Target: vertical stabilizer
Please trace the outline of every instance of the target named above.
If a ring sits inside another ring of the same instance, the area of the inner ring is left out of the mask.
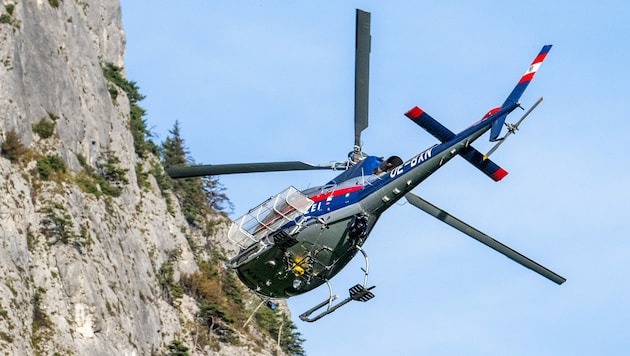
[[[544,45],[540,52],[535,58],[526,71],[522,76],[515,87],[505,100],[500,109],[505,109],[511,106],[515,107],[518,106],[520,98],[533,78],[540,66],[546,57],[552,45]],[[501,130],[505,122],[508,113],[505,114],[493,119],[490,136],[490,141],[498,141]]]

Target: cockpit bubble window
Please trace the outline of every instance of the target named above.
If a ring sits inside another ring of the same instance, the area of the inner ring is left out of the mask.
[[[374,174],[378,175],[386,172],[390,172],[393,168],[397,167],[404,163],[402,159],[400,157],[396,156],[391,156],[385,161],[376,168],[373,173]]]

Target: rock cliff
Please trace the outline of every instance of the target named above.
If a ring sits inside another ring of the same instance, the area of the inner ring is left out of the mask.
[[[44,354],[82,355],[145,355],[181,352],[192,354],[284,354],[270,334],[251,325],[247,328],[234,327],[229,341],[211,327],[200,343],[199,303],[188,293],[175,294],[169,288],[183,277],[199,272],[199,263],[210,255],[225,231],[228,221],[220,214],[209,216],[216,236],[207,236],[203,230],[192,228],[167,192],[161,190],[155,175],[160,172],[159,159],[150,153],[141,158],[134,149],[134,138],[130,130],[130,102],[125,92],[108,81],[103,72],[104,63],[123,68],[125,36],[122,26],[120,5],[117,0],[4,0],[0,9],[0,137],[3,146],[0,161],[0,347],[0,353],[17,355]],[[257,302],[244,291],[243,306],[251,311]]]

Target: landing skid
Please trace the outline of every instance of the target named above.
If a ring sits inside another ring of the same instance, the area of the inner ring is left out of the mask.
[[[369,264],[368,257],[364,250],[357,246],[357,248],[364,256],[366,266],[363,270],[364,274],[363,284],[357,284],[349,289],[349,297],[334,305],[333,302],[339,298],[338,296],[333,294],[332,286],[328,280],[325,280],[329,289],[329,298],[310,309],[299,316],[302,321],[310,322],[314,322],[331,313],[353,300],[356,301],[367,302],[375,296],[371,291],[376,286],[367,287],[367,280],[369,268]],[[326,307],[326,310],[311,318],[311,314],[323,308]]]

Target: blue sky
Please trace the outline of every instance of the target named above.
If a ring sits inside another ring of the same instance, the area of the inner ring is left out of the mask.
[[[455,132],[464,129],[494,107],[500,105],[543,45],[555,45],[521,100],[527,108],[541,95],[546,99],[492,159],[511,173],[496,184],[462,160],[453,160],[414,191],[421,196],[568,278],[560,287],[518,265],[403,202],[385,213],[364,247],[370,258],[370,282],[376,285],[375,298],[367,303],[352,303],[314,324],[300,322],[296,316],[328,296],[326,287],[288,300],[308,355],[531,355],[626,354],[630,344],[630,238],[627,232],[630,196],[627,145],[630,69],[630,5],[624,1],[530,1],[525,4],[494,1],[459,2],[453,1],[228,1],[145,2],[122,0],[123,20],[127,36],[126,69],[128,78],[137,82],[143,94],[148,123],[162,141],[178,119],[190,153],[200,164],[300,160],[319,164],[345,158],[353,143],[354,19],[356,7],[372,12],[372,41],[369,128],[363,133],[364,151],[379,156],[399,155],[406,160],[437,141],[402,115],[417,104]],[[290,172],[220,177],[235,208],[233,219],[289,185],[302,189],[326,183],[335,172]],[[362,280],[359,258],[332,281],[337,295],[346,296],[348,288]],[[474,145],[482,152],[491,148],[485,137]],[[517,121],[518,112],[507,119]]]

